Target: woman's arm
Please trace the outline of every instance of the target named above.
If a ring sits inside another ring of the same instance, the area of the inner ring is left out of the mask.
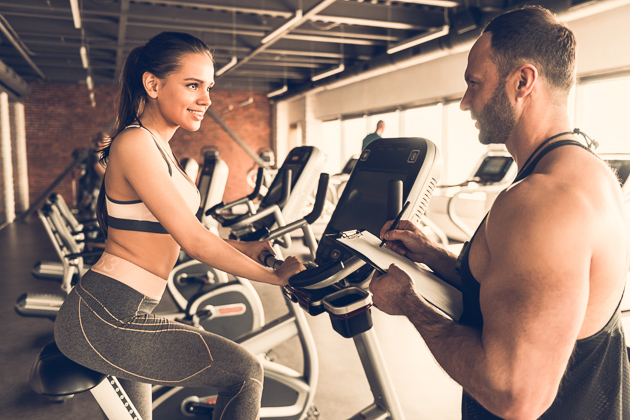
[[[182,196],[172,181],[164,160],[149,134],[140,129],[132,130],[121,133],[112,144],[108,168],[110,181],[117,183],[117,193],[123,195],[118,199],[131,200],[139,198],[174,239],[191,257],[225,272],[253,280],[273,284],[286,285],[291,275],[304,269],[295,258],[287,258],[281,269],[276,272],[263,266],[235,248],[205,228],[188,208]]]

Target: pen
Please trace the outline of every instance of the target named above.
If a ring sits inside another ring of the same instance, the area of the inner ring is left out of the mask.
[[[404,212],[410,204],[408,200],[403,206],[401,210],[394,220],[394,221],[387,232],[394,230],[397,226]],[[380,247],[381,247],[385,244],[386,240],[384,238],[379,246]]]

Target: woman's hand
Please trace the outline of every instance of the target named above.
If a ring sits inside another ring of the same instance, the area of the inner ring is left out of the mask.
[[[288,281],[293,275],[306,269],[300,262],[297,258],[293,256],[288,256],[280,266],[275,272],[278,277],[280,281],[279,285],[284,286],[288,285]]]
[[[388,221],[381,230],[380,234],[381,238],[386,240],[385,246],[393,250],[398,253],[407,257],[413,261],[420,263],[427,263],[428,256],[439,247],[439,246],[432,241],[417,227],[412,222],[402,219],[394,230],[389,231],[393,221]]]

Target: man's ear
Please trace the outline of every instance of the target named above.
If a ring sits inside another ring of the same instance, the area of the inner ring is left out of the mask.
[[[523,99],[529,95],[533,91],[534,87],[538,81],[539,76],[537,68],[533,65],[526,62],[513,72],[513,85],[515,88],[515,100]]]
[[[159,81],[156,76],[149,72],[145,72],[142,78],[144,87],[146,92],[149,97],[153,99],[157,98],[159,87]]]

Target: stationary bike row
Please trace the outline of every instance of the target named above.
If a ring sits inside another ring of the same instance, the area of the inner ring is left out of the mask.
[[[367,289],[372,269],[337,243],[333,237],[351,229],[367,230],[377,235],[384,222],[399,209],[403,200],[411,203],[402,218],[418,223],[425,211],[439,174],[438,152],[434,144],[427,140],[415,138],[377,140],[364,150],[350,178],[316,251],[315,267],[298,274],[290,279],[290,285],[284,288],[285,295],[312,315],[328,312],[334,329],[344,337],[352,337],[356,347],[374,398],[373,403],[355,415],[351,419],[403,419],[403,414],[372,325],[370,309],[371,297]],[[263,330],[246,335],[238,340],[245,345],[259,344],[288,333],[298,327],[303,346],[309,342],[304,323],[281,319],[265,326]],[[185,398],[175,397],[170,401],[181,401],[180,408],[188,404],[196,405],[197,398],[203,406],[207,394],[199,393]],[[318,372],[313,362],[317,358],[305,358],[305,374]],[[34,371],[33,380],[36,388],[40,378],[40,364],[45,362],[40,359]],[[289,304],[290,316],[298,320],[303,319],[294,304]],[[393,189],[395,198],[388,201],[383,199]],[[270,379],[269,383],[273,391],[276,384]],[[277,394],[286,396],[291,394],[283,391]],[[269,385],[265,376],[265,389]],[[315,389],[311,378],[311,390]],[[266,408],[263,395],[263,410]]]
[[[92,252],[96,253],[97,249],[94,251],[87,249],[88,244],[92,245],[96,248],[102,249],[104,245],[104,239],[98,226],[97,220],[79,221],[73,212],[71,211],[63,197],[57,193],[51,193],[47,200],[39,210],[38,208],[38,214],[54,246],[56,241],[51,235],[51,230],[55,229],[42,213],[42,211],[49,213],[53,210],[59,224],[64,223],[68,235],[74,237],[76,241],[76,246],[69,246],[74,248],[75,253]],[[40,260],[32,267],[32,274],[37,278],[55,280],[63,280],[67,270],[64,264],[64,259],[61,255],[59,261],[54,261]],[[87,260],[82,267],[81,272],[88,271],[90,259],[86,257]],[[64,289],[68,287],[69,283],[62,285]],[[56,250],[59,255],[59,250]]]
[[[316,418],[316,411],[312,405],[318,377],[318,362],[314,341],[304,314],[290,301],[286,300],[288,313],[256,330],[235,340],[255,354],[262,354],[292,337],[297,336],[301,344],[304,370],[301,374],[285,366],[263,359],[265,376],[262,400],[261,419],[296,420]],[[126,420],[142,420],[116,378],[95,372],[74,363],[61,354],[53,341],[40,352],[32,371],[30,381],[32,388],[38,393],[59,399],[90,390],[108,418]],[[162,387],[157,385],[153,390],[153,418],[157,420],[169,420],[211,417],[217,390],[203,388]],[[311,223],[319,217],[323,208],[328,180],[328,174],[321,174],[316,203],[312,212],[304,218],[293,222],[283,230],[303,229],[306,235]],[[285,232],[276,232],[266,239],[272,240],[277,236],[282,236]]]
[[[167,281],[169,291],[180,311],[165,315],[170,319],[179,319],[232,339],[264,324],[262,304],[250,282],[245,279],[231,278],[225,273],[194,260],[179,263],[173,270]],[[246,203],[252,210],[232,221],[232,225],[240,227],[241,234],[248,229],[248,224],[258,223],[260,233],[264,235],[273,224],[284,224],[283,212],[288,210],[286,219],[295,219],[296,208],[302,208],[323,165],[323,157],[317,148],[303,146],[292,150],[279,171],[269,190],[274,194],[265,196],[256,210],[252,202],[258,195],[259,186],[248,196],[231,203],[217,205],[223,195],[227,178],[227,166],[219,157],[217,152],[211,151],[206,153],[198,184],[202,198],[198,216],[203,224],[210,230],[218,234],[217,222],[208,215],[221,212],[222,208],[231,208],[236,205]],[[87,269],[79,252],[83,249],[69,230],[55,206],[44,206],[39,213],[62,262],[62,290],[68,293],[72,285]],[[15,308],[20,315],[54,318],[66,295],[26,293],[18,299]],[[286,234],[283,244],[290,243],[290,238]],[[262,236],[250,227],[249,232]]]
[[[102,253],[102,249],[97,251],[85,251],[85,242],[81,242],[82,234],[76,236],[72,231],[58,204],[63,200],[59,197],[59,199],[46,202],[37,212],[40,219],[60,260],[61,288],[64,294],[36,293],[24,293],[16,300],[15,311],[22,316],[37,317],[43,317],[54,319],[64,301],[66,294],[70,291],[74,284],[87,270],[86,258],[97,258]]]
[[[263,353],[294,336],[298,336],[302,346],[305,373],[299,374],[286,367],[264,360],[266,375],[263,401],[262,418],[295,419],[304,418],[311,406],[317,379],[317,356],[304,315],[289,304],[289,313],[266,326],[251,337],[239,340],[254,353]],[[224,274],[196,261],[188,261],[177,266],[168,281],[170,291],[174,290],[173,296],[193,290],[198,292],[182,303],[186,310],[185,321],[199,325],[208,330],[232,339],[254,329],[259,329],[264,322],[262,317],[263,311],[258,296],[248,280],[237,278],[231,281],[200,286],[193,281],[193,275],[184,275],[186,270],[212,272],[215,277]],[[318,175],[324,160],[317,149],[304,147],[291,152],[288,160],[299,175],[293,178],[291,169],[279,171],[284,179],[277,178],[276,185],[284,185],[283,194],[277,195],[281,205],[298,201],[297,207],[310,193],[308,188],[314,175]],[[208,389],[154,387],[154,418],[172,419],[189,416],[195,413],[202,415],[208,410],[208,403],[195,404],[195,395],[208,395]],[[301,228],[305,231],[304,236],[312,238],[312,232],[306,227],[319,217],[323,204],[326,184],[320,188],[324,193],[318,194],[320,205],[302,221],[291,222],[291,229]],[[67,363],[52,344],[42,352],[43,359],[52,361],[60,358],[62,364]],[[278,214],[278,204],[269,204],[262,206],[268,214]],[[66,380],[74,384],[74,378],[58,378],[53,372],[54,384],[64,384]],[[239,225],[244,226],[247,222],[247,216],[239,218]],[[63,389],[55,389],[55,385],[51,392],[75,393]],[[56,363],[44,362],[44,368],[57,365]],[[166,316],[180,319],[181,313]],[[116,379],[111,379],[110,383],[116,385]],[[285,186],[294,186],[293,192]],[[248,199],[258,195],[256,191]],[[271,191],[279,190],[272,185]],[[203,182],[204,170],[200,176]]]

